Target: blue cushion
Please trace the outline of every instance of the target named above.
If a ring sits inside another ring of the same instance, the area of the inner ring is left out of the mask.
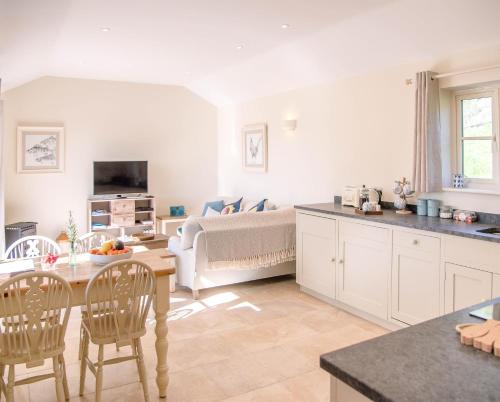
[[[230,203],[222,206],[224,207],[221,210],[227,207],[234,207],[234,210],[231,212],[239,212],[241,207],[241,203],[243,198],[242,196],[240,199],[232,203]]]
[[[202,215],[205,216],[208,208],[210,207],[211,208],[218,212],[221,212],[224,207],[224,202],[223,200],[220,200],[216,201],[206,202],[203,209]]]
[[[256,211],[254,212],[259,212],[264,211],[266,200],[267,202],[267,199],[263,199],[263,200],[256,204],[248,210],[249,212]]]

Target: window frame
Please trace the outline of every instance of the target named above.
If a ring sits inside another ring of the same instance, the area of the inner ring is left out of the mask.
[[[467,187],[479,189],[500,189],[500,166],[499,133],[499,93],[500,87],[478,87],[470,89],[458,91],[454,92],[453,101],[454,120],[455,134],[456,150],[455,154],[456,158],[456,171],[464,175],[464,179],[467,183]],[[463,137],[462,124],[462,100],[482,98],[481,97],[492,97],[492,135],[491,139],[492,143],[492,179],[471,178],[467,178],[464,173],[463,166],[463,140],[487,140],[491,137]]]

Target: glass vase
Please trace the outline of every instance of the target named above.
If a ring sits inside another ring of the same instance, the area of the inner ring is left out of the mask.
[[[69,254],[69,265],[71,268],[75,268],[77,265],[77,252],[76,245],[70,245]]]

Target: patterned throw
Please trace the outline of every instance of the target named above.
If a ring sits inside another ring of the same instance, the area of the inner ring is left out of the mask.
[[[295,212],[293,208],[286,208],[277,210],[260,212],[256,214],[248,213],[238,213],[230,215],[203,218],[198,221],[205,232],[209,270],[235,269],[256,269],[273,266],[282,263],[295,260],[296,250],[296,235]]]

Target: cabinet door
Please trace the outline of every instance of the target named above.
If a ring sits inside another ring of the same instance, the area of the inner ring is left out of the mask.
[[[391,299],[391,313],[393,318],[411,325],[439,316],[439,295],[440,239],[431,237],[413,234],[408,232],[399,232],[395,231],[392,264]],[[410,241],[406,241],[408,236],[412,237]]]
[[[344,303],[384,319],[388,319],[388,288],[391,256],[390,251],[390,233],[387,229],[341,221],[339,225],[339,253],[337,298]]]
[[[465,267],[450,263],[445,263],[445,312],[450,313],[470,306],[490,299],[492,298],[492,274],[487,272]]]
[[[331,298],[335,298],[335,268],[336,246],[336,221],[333,219],[325,218],[301,213],[297,213],[297,280],[299,284],[318,293]]]

